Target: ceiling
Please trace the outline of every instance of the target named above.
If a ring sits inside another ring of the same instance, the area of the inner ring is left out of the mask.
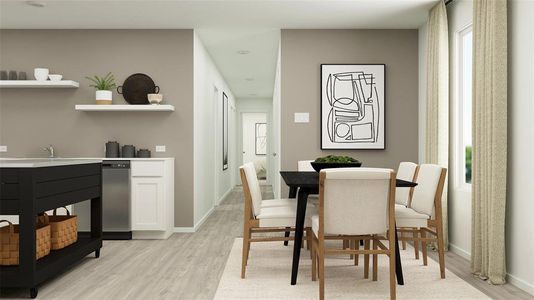
[[[37,4],[44,4],[44,7],[35,7],[22,0],[0,0],[0,28],[7,29],[149,29],[176,28],[194,28],[234,93],[239,98],[271,97],[274,84],[274,79],[280,32],[281,28],[332,29],[369,28],[375,29],[406,28],[418,28],[426,19],[428,11],[438,0],[297,0],[278,1],[272,0],[243,0],[239,1],[221,0],[210,1],[198,0],[194,1],[158,0],[148,1],[114,0],[36,0]],[[248,50],[248,55],[237,54],[242,50]]]

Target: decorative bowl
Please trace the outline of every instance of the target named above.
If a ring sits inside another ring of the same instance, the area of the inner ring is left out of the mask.
[[[49,74],[48,77],[51,81],[60,81],[62,79],[62,75],[58,74]]]
[[[156,105],[162,102],[163,98],[163,95],[161,94],[147,94],[148,101],[153,105]]]
[[[35,68],[34,71],[34,76],[36,80],[41,81],[46,81],[48,78],[49,73],[49,69],[45,68]]]
[[[318,172],[319,172],[323,169],[338,168],[361,167],[362,163],[363,162],[350,162],[344,163],[328,162],[322,163],[324,162],[311,162],[312,167]]]

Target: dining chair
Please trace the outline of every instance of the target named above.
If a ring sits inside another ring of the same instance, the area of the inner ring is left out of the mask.
[[[402,180],[415,182],[417,175],[418,169],[418,165],[412,162],[400,162],[397,172],[397,178]],[[409,207],[412,194],[413,194],[413,187],[396,187],[395,203],[396,201],[395,208]],[[414,244],[415,257],[419,260],[419,253],[418,244]],[[406,241],[402,241],[402,249],[405,250],[406,248]],[[401,231],[401,237],[405,234]]]
[[[419,168],[417,179],[418,184],[415,188],[413,194],[410,207],[396,208],[395,212],[396,216],[398,233],[411,232],[414,236],[408,237],[401,236],[398,240],[409,241],[413,241],[414,245],[421,243],[422,247],[423,264],[427,266],[427,243],[432,242],[437,242],[438,248],[440,271],[441,278],[445,278],[444,243],[443,233],[442,196],[446,177],[447,169],[437,165],[431,164],[422,164]],[[434,237],[427,237],[427,233],[433,236]]]
[[[320,175],[319,213],[312,216],[312,280],[316,281],[318,268],[320,300],[325,298],[325,256],[329,254],[363,254],[366,259],[366,269],[363,276],[368,279],[368,269],[369,255],[373,255],[373,281],[377,281],[378,254],[389,256],[390,299],[396,299],[395,262],[395,231],[387,228],[394,228],[395,220],[395,198],[396,176],[395,171],[388,169],[362,168],[341,168],[321,170]],[[325,240],[335,239],[348,238],[354,240],[363,240],[367,243],[364,249],[340,249],[325,245]],[[388,246],[384,245],[383,240],[388,240]],[[372,241],[372,249],[368,246]]]
[[[242,263],[241,278],[245,278],[246,266],[247,266],[251,243],[255,242],[284,241],[294,240],[289,236],[283,237],[279,237],[265,236],[264,233],[294,231],[296,212],[296,205],[273,206],[267,207],[262,205],[265,200],[262,200],[260,187],[253,164],[248,163],[240,167],[240,173],[244,194],[244,213]],[[306,208],[306,215],[305,226],[307,243],[311,246],[311,224],[309,216],[317,212],[317,208],[311,206]],[[257,233],[263,234],[260,236],[252,236]]]

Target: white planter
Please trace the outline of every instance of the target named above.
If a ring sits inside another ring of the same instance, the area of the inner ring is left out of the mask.
[[[101,104],[108,105],[112,104],[112,91],[106,90],[97,90],[96,93],[96,104]]]

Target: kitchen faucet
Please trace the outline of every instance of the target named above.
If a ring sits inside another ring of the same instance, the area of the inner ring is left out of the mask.
[[[42,150],[47,151],[49,152],[49,158],[55,158],[54,149],[52,145],[51,144],[47,147],[42,148],[44,149]]]

